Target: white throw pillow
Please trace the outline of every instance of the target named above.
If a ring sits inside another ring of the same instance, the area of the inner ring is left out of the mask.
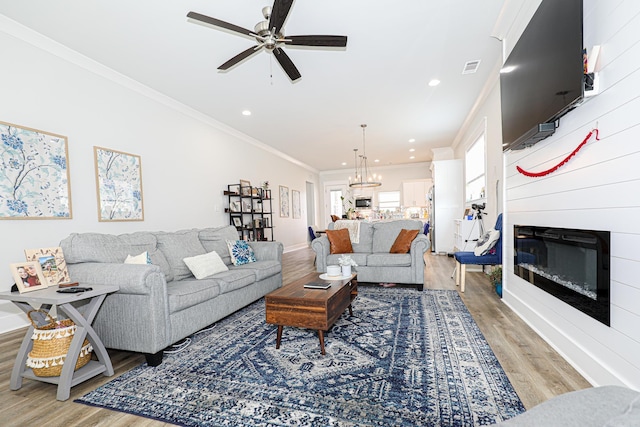
[[[500,236],[500,231],[492,229],[487,231],[484,235],[480,237],[474,250],[474,255],[479,256],[488,254],[490,250],[494,247]]]
[[[135,256],[128,255],[124,262],[124,263],[129,264],[151,264],[151,261],[147,251]]]
[[[213,251],[205,254],[182,259],[197,279],[202,279],[223,271],[227,271],[228,269],[217,252]]]

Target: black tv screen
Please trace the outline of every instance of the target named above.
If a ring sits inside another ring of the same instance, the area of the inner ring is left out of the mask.
[[[583,61],[582,12],[582,0],[543,0],[536,12],[505,62],[500,75],[503,145],[503,150],[527,148],[555,132],[555,122],[582,100],[584,65]]]

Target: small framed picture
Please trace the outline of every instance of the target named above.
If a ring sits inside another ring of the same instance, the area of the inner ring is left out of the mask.
[[[252,194],[252,190],[250,181],[246,180],[240,180],[240,185],[241,195],[244,196],[251,196]]]
[[[28,249],[24,250],[27,261],[35,261],[39,262],[45,278],[49,286],[56,286],[60,284],[71,282],[62,249],[61,247],[52,247],[50,248]]]
[[[10,264],[10,268],[16,284],[20,293],[28,292],[48,288],[48,282],[44,276],[39,262],[35,261],[31,261],[29,262],[23,262]]]
[[[239,201],[231,201],[230,204],[230,211],[233,212],[240,212],[241,210],[241,206]]]
[[[252,212],[252,204],[250,200],[246,200],[242,202],[243,207],[243,211],[246,212]]]
[[[240,227],[242,226],[242,222],[240,218],[238,217],[234,217],[233,220],[233,222],[236,227]]]

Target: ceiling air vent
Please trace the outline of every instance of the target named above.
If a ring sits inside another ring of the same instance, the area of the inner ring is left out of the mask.
[[[481,61],[479,60],[472,60],[474,61],[469,61],[465,63],[462,73],[463,75],[466,74],[472,74],[476,72],[478,68]]]

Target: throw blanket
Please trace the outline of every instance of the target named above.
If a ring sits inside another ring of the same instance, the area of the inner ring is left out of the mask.
[[[356,220],[337,220],[334,224],[334,229],[336,230],[345,228],[348,229],[351,242],[356,244],[359,243],[359,237],[360,221]]]

